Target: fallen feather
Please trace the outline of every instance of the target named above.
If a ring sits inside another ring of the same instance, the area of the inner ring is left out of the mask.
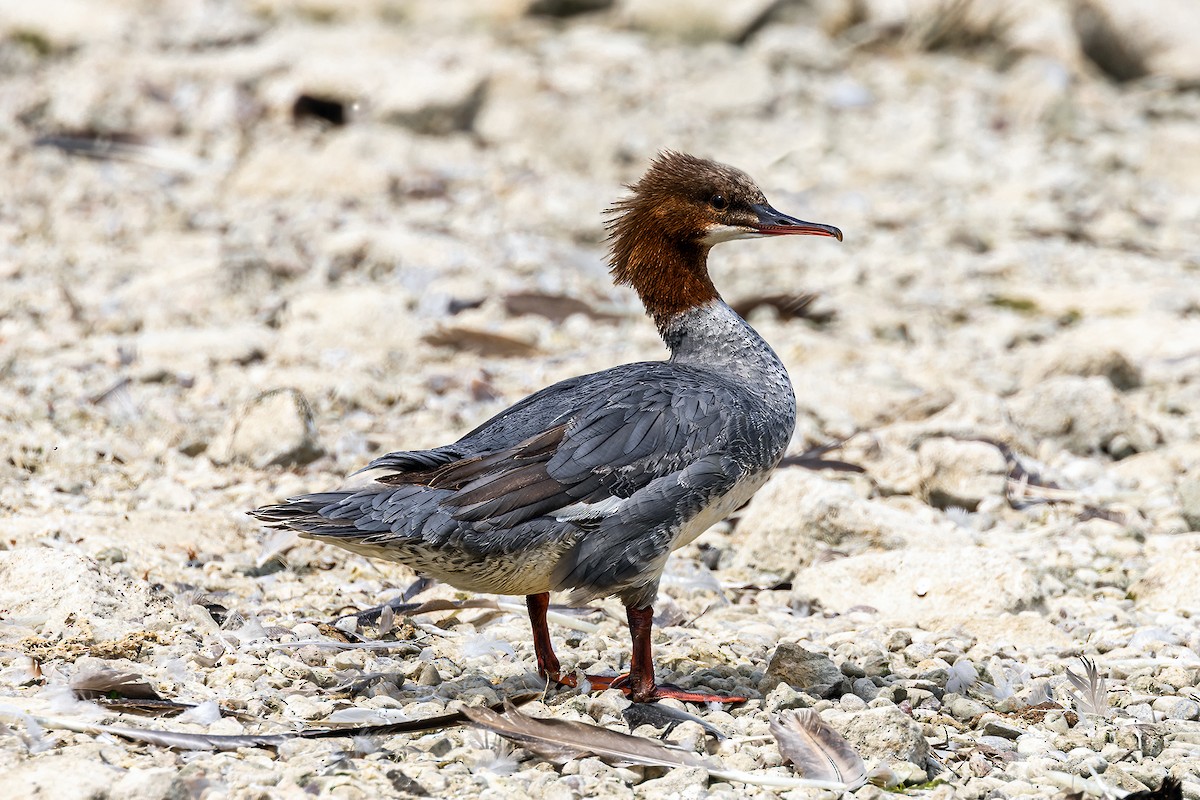
[[[865,784],[867,780],[867,770],[861,757],[843,736],[824,721],[812,708],[784,712],[770,720],[770,731],[775,736],[781,754],[799,769],[807,778],[843,784],[851,791]]]
[[[491,709],[479,708],[465,709],[464,714],[477,726],[496,733],[549,760],[563,762],[585,756],[597,756],[609,764],[678,767],[699,767],[720,779],[750,784],[786,788],[816,788],[845,791],[850,787],[840,782],[726,770],[718,761],[652,739],[630,735],[594,725],[567,720],[535,718],[520,712],[510,704],[506,704],[503,715]]]

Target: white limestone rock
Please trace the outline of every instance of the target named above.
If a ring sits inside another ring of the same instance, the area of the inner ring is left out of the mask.
[[[249,402],[232,425],[227,452],[227,460],[242,462],[261,469],[271,466],[286,466],[309,463],[322,455],[325,451],[319,443],[311,406],[300,391],[292,388],[279,388],[262,393]]]
[[[1008,405],[1013,420],[1033,437],[1054,439],[1071,452],[1084,455],[1102,452],[1119,458],[1150,449],[1158,442],[1159,436],[1152,426],[1138,418],[1106,377],[1061,376],[1052,378],[1019,393],[1009,400]]]
[[[995,549],[965,545],[954,549],[925,550],[913,549],[896,552],[870,552],[813,565],[801,570],[794,579],[793,596],[798,600],[817,600],[823,608],[843,613],[852,608],[864,605],[876,609],[884,620],[907,620],[921,623],[939,620],[959,620],[1036,608],[1043,598],[1036,572],[1017,558]]]
[[[975,511],[983,500],[990,498],[1003,499],[1007,485],[1008,467],[1006,459],[999,449],[990,443],[979,441],[966,441],[944,437],[923,440],[918,449],[924,498],[933,506],[940,509],[955,507]]]
[[[63,639],[83,643],[119,640],[128,634],[148,630],[162,630],[165,626],[166,602],[150,594],[147,583],[131,581],[117,570],[104,567],[92,559],[66,549],[58,551],[49,559],[43,547],[22,547],[0,552],[0,609],[4,609],[5,623],[34,629],[40,637],[51,641]]]
[[[788,580],[830,548],[858,553],[867,548],[896,548],[911,542],[950,535],[950,523],[906,512],[883,501],[863,499],[849,483],[831,481],[805,469],[789,468],[777,471],[744,511],[735,531],[738,541],[733,568],[775,576],[778,580]]]

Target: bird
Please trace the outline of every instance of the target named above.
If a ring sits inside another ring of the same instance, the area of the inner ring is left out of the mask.
[[[843,238],[838,227],[793,218],[774,209],[754,180],[738,168],[667,149],[656,155],[641,178],[606,211],[610,269],[614,284],[634,289],[670,353],[666,360],[630,363],[558,382],[527,397],[447,445],[427,450],[389,452],[363,466],[354,485],[295,497],[248,512],[263,523],[368,556],[403,563],[419,573],[466,591],[526,597],[538,674],[563,686],[580,685],[574,673],[563,674],[546,621],[551,592],[566,592],[572,605],[615,595],[624,604],[631,637],[629,671],[617,677],[585,675],[591,689],[620,688],[631,701],[740,702],[746,699],[656,683],[652,651],[653,605],[668,555],[747,502],[778,465],[793,433],[796,416],[795,392],[783,363],[763,338],[722,300],[709,275],[707,260],[712,246],[737,239],[803,235]]]

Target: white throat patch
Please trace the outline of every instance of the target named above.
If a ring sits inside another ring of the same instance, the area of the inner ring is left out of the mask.
[[[701,241],[706,245],[710,246],[724,242],[740,239],[757,238],[764,235],[752,228],[715,224],[710,226]]]

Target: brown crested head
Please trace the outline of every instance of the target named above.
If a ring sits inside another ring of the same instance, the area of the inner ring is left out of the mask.
[[[674,315],[720,298],[707,272],[707,253],[713,245],[734,239],[803,234],[843,238],[838,228],[795,219],[773,209],[755,182],[745,172],[723,164],[674,151],[661,152],[638,182],[628,187],[633,194],[609,208],[610,267],[616,284],[633,286],[661,329]]]

